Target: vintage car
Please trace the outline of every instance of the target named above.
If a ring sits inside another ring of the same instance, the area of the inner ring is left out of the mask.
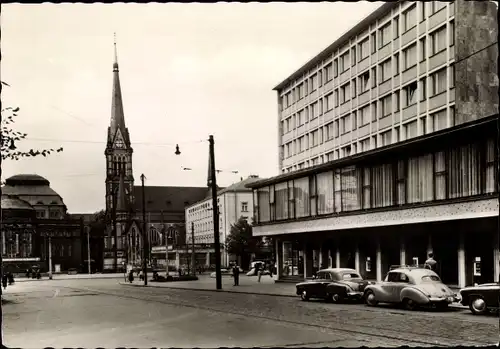
[[[402,304],[407,310],[412,310],[420,306],[431,306],[439,308],[447,308],[450,303],[459,301],[458,297],[449,287],[444,284],[436,273],[429,269],[417,267],[402,266],[390,271],[383,282],[367,286],[364,291],[364,296],[366,304],[373,307],[379,303],[393,303]]]
[[[296,284],[296,294],[301,296],[302,300],[306,301],[312,298],[317,298],[324,299],[331,302],[339,302],[344,300],[353,299],[361,300],[363,295],[363,289],[370,283],[362,278],[355,269],[343,268],[329,268],[318,271],[314,279]]]
[[[468,306],[473,314],[478,315],[486,314],[491,310],[499,310],[500,283],[487,283],[487,284],[483,284],[471,286],[466,287],[460,290],[461,301],[460,301],[462,305]]]

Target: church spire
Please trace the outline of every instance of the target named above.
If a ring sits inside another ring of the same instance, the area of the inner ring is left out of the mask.
[[[122,96],[119,75],[119,69],[117,56],[116,35],[115,33],[114,48],[113,78],[112,100],[111,117],[109,139],[110,142],[113,142],[116,136],[119,129],[126,144],[129,146],[128,132],[127,132],[125,124]]]

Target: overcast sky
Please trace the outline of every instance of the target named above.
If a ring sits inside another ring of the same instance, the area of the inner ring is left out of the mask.
[[[113,32],[117,33],[118,56],[126,122],[134,149],[133,166],[136,185],[140,185],[141,172],[147,177],[146,185],[185,186],[206,186],[208,158],[208,135],[213,134],[215,139],[216,168],[228,171],[218,175],[218,185],[225,186],[251,174],[267,177],[278,175],[277,120],[277,97],[273,88],[381,4],[365,2],[336,2],[332,3],[206,4],[62,4],[21,5],[11,4],[2,6],[2,53],[1,78],[12,86],[3,89],[2,103],[21,107],[15,126],[17,130],[28,133],[28,138],[19,145],[23,149],[64,146],[64,152],[53,156],[4,162],[2,180],[18,173],[35,173],[49,179],[52,188],[62,196],[70,213],[93,212],[104,208],[105,178],[104,149],[111,111],[113,47]],[[181,156],[174,155],[176,142],[180,145]],[[180,167],[190,167],[193,171],[182,171]],[[238,175],[230,174],[234,170],[240,171]]]

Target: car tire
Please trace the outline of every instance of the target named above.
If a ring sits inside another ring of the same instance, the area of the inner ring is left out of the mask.
[[[304,289],[301,293],[301,295],[300,295],[302,300],[304,301],[308,301],[309,300],[309,296],[305,290]]]
[[[480,297],[472,297],[469,303],[469,308],[474,315],[482,315],[487,313],[488,309],[484,300]]]
[[[339,303],[341,300],[341,298],[339,294],[338,293],[335,293],[331,294],[327,294],[326,299],[328,302],[333,303]]]
[[[409,298],[404,298],[402,302],[403,303],[403,307],[407,310],[411,311],[416,309],[417,305],[414,301]]]
[[[378,301],[375,299],[375,295],[374,295],[373,291],[369,290],[367,292],[366,291],[364,296],[365,300],[365,303],[369,306],[374,306],[378,305]]]

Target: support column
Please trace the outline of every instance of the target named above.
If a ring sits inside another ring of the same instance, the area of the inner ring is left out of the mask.
[[[459,287],[462,288],[466,286],[466,261],[465,257],[464,238],[464,233],[460,231],[459,236],[458,258],[458,274],[459,272],[458,279]]]
[[[382,257],[381,250],[380,241],[381,240],[377,239],[376,256],[376,278],[377,282],[383,281],[382,280]]]
[[[305,244],[303,246],[303,267],[304,279],[308,278],[307,277],[308,258],[307,253],[307,248]]]
[[[328,267],[331,268],[333,267],[333,260],[331,255],[331,251],[329,248],[328,253]]]
[[[322,268],[323,260],[323,256],[322,247],[320,247],[319,250],[318,266],[318,270],[320,270]]]
[[[400,247],[400,265],[406,265],[406,248],[404,239],[402,237]]]
[[[356,244],[355,255],[354,257],[355,261],[355,270],[359,273],[357,274],[361,274],[360,261],[360,255],[359,246],[360,245]]]
[[[275,280],[280,280],[280,279],[282,275],[283,264],[283,260],[282,258],[283,254],[280,250],[280,245],[282,248],[282,242],[278,239],[276,239],[275,244],[276,252],[275,250],[276,259],[275,264],[276,262],[276,275],[274,275]]]
[[[337,246],[335,259],[336,261],[336,268],[340,268],[340,251],[338,247]]]
[[[500,280],[500,257],[499,242],[499,238],[497,234],[496,235],[495,233],[493,254],[494,254],[493,258],[494,268],[493,267],[494,273],[494,282],[499,282]]]

